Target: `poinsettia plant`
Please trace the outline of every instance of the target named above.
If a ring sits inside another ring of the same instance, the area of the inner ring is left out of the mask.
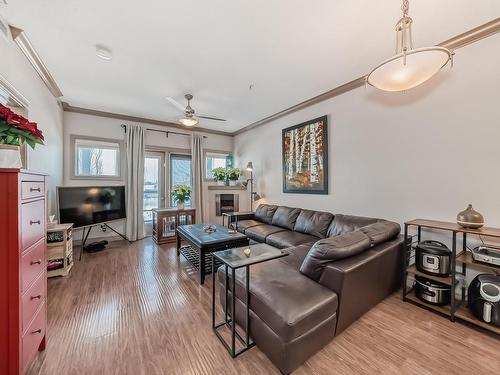
[[[42,131],[38,129],[37,124],[28,120],[24,117],[15,113],[10,109],[0,104],[0,144],[6,144],[19,146],[25,143],[32,147],[34,149],[36,144],[43,144],[44,139]]]

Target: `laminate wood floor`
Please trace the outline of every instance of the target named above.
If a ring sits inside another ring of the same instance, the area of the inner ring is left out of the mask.
[[[29,371],[29,375],[40,374],[132,374],[280,374],[267,358],[257,347],[232,360],[211,330],[211,279],[203,286],[198,285],[193,271],[183,258],[178,259],[174,247],[169,245],[158,247],[150,238],[129,245],[125,241],[113,242],[107,250],[97,254],[84,254],[82,261],[75,264],[70,276],[48,279],[48,339],[46,351],[40,354]],[[491,337],[400,300],[398,293],[386,299],[345,331],[294,373],[298,375],[313,374],[500,374],[500,340]]]

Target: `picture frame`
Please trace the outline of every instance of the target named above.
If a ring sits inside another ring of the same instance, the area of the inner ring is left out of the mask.
[[[328,194],[328,119],[326,115],[283,129],[282,132],[282,167],[283,189],[283,193],[314,194]]]

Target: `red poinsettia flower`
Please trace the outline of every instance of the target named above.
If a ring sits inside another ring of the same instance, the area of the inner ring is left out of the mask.
[[[0,119],[3,118],[8,125],[16,129],[23,131],[37,139],[42,141],[44,140],[43,133],[38,128],[36,123],[30,121],[24,117],[15,113],[9,108],[0,104]],[[0,133],[0,138],[7,138],[9,130],[7,129]],[[18,135],[22,142],[22,135]],[[18,142],[18,140],[15,141]]]
[[[7,118],[7,116],[9,116],[13,113],[11,109],[0,104],[0,117]]]

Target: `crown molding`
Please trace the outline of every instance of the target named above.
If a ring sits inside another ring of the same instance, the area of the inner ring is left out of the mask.
[[[493,35],[500,32],[500,17],[491,21],[458,35],[443,42],[437,45],[451,50],[455,50],[476,42],[480,40]]]
[[[55,98],[59,98],[63,96],[63,95],[57,84],[45,65],[24,31],[14,26],[10,25],[11,34],[13,39],[31,64],[42,80],[52,94]]]
[[[63,111],[67,112],[83,114],[116,119],[132,122],[150,124],[154,125],[167,126],[173,128],[191,131],[195,131],[205,133],[229,136],[232,136],[232,134],[228,132],[210,129],[201,127],[187,128],[177,123],[157,120],[146,118],[132,116],[128,115],[85,108],[73,106],[66,102],[62,102]]]
[[[365,85],[366,75],[365,75],[307,100],[279,112],[252,123],[230,134],[234,136],[241,134],[256,128],[279,118],[326,100],[330,99]],[[443,42],[437,45],[451,50],[455,50],[476,42],[500,32],[500,17],[491,21],[458,35]]]
[[[29,103],[28,99],[24,96],[6,79],[0,74],[0,98],[3,98],[8,105],[18,107],[27,108],[29,107]]]

